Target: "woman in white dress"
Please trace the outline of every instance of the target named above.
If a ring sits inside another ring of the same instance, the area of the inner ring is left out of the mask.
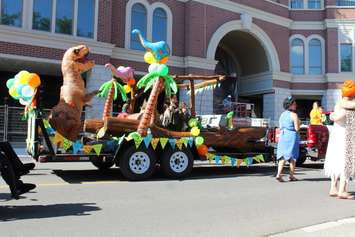
[[[346,177],[345,170],[346,143],[346,132],[345,128],[346,116],[346,109],[355,109],[355,102],[350,100],[349,101],[349,97],[344,97],[344,90],[342,100],[337,103],[334,108],[334,112],[330,115],[330,119],[334,121],[334,125],[330,133],[329,138],[326,156],[324,166],[325,175],[331,178],[331,184],[330,188],[329,195],[333,197],[337,197],[343,199],[355,199],[354,196],[347,192],[349,177]],[[339,187],[338,191],[338,181],[340,178]]]

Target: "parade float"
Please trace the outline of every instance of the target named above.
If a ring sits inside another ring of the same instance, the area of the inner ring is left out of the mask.
[[[116,165],[128,180],[143,180],[151,177],[158,164],[168,178],[181,178],[187,176],[192,170],[195,160],[205,160],[212,164],[236,166],[245,165],[249,166],[255,162],[262,162],[266,156],[270,155],[266,140],[267,127],[242,126],[233,122],[233,111],[223,116],[226,123],[216,122],[206,119],[214,116],[197,115],[195,108],[195,92],[200,89],[213,86],[225,80],[224,76],[217,75],[211,76],[189,75],[170,75],[167,63],[169,59],[170,51],[169,46],[164,41],[156,42],[150,42],[143,38],[138,30],[131,32],[138,36],[142,45],[146,50],[144,57],[144,61],[149,64],[148,73],[136,81],[133,68],[121,66],[117,68],[111,64],[106,64],[106,68],[112,72],[112,78],[105,82],[98,91],[86,93],[81,73],[93,67],[94,63],[86,58],[90,50],[85,46],[79,46],[68,49],[64,55],[62,64],[63,84],[58,105],[53,108],[48,119],[42,116],[39,108],[35,109],[39,111],[28,117],[28,129],[27,148],[32,157],[41,162],[68,161],[90,161],[98,168],[104,170]],[[180,88],[186,90],[190,96],[189,106],[190,115],[186,121],[186,127],[182,129],[171,128],[161,121],[163,115],[158,113],[159,101],[159,96],[164,96],[164,101],[172,104]],[[106,99],[102,116],[95,119],[87,119],[83,121],[79,118],[84,105],[90,101],[94,94]],[[112,109],[113,101],[119,98],[125,104],[124,109],[118,116],[112,116]],[[149,93],[147,100],[137,113],[138,104],[137,99],[144,93]],[[33,101],[39,93],[33,93]]]

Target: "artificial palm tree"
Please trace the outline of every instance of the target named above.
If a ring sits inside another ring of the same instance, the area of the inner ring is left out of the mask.
[[[123,101],[126,101],[127,99],[126,93],[122,85],[114,78],[111,79],[111,80],[105,83],[100,87],[99,92],[97,96],[100,97],[106,97],[103,114],[102,118],[103,120],[111,115],[113,103],[113,101],[117,99],[118,91],[120,92]]]
[[[137,87],[140,89],[144,87],[146,91],[153,87],[151,92],[142,117],[138,126],[137,132],[142,136],[146,136],[148,128],[154,122],[155,118],[155,113],[158,97],[161,91],[165,88],[165,92],[166,96],[171,97],[172,93],[177,93],[177,86],[172,76],[168,75],[168,67],[164,64],[158,65],[157,63],[156,69],[151,71],[146,75],[138,82]]]

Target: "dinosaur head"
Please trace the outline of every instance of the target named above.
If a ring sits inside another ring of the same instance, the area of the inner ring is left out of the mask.
[[[72,47],[68,49],[65,53],[63,57],[62,65],[62,69],[68,66],[77,71],[81,73],[82,73],[89,70],[90,69],[95,65],[93,60],[89,60],[88,57],[89,53],[89,49],[87,46],[83,45],[77,45],[79,46]]]

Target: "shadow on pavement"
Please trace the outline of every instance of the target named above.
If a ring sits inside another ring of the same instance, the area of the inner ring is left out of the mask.
[[[184,178],[184,180],[204,179],[211,179],[224,178],[248,176],[257,176],[274,177],[277,171],[277,167],[273,165],[267,164],[269,165],[258,165],[247,167],[238,167],[240,168],[224,166],[202,167],[195,167],[191,173],[188,177]],[[126,180],[122,175],[119,168],[113,168],[105,171],[95,170],[53,170],[53,173],[64,180],[65,182],[75,184],[79,184],[83,182],[126,181]],[[322,169],[322,164],[306,164],[302,167],[298,167],[296,170],[296,175],[301,175],[305,174],[304,172],[314,169]],[[149,181],[168,181],[163,174],[158,166],[156,171],[152,178],[149,179]],[[288,167],[286,166],[284,171],[287,175],[288,171]]]
[[[14,206],[10,205],[4,206],[0,206],[0,221],[12,221],[26,219],[51,218],[55,217],[70,216],[79,216],[90,215],[89,211],[90,212],[101,210],[99,207],[95,206],[95,203],[70,203],[66,204],[60,204],[42,205],[20,206]]]

